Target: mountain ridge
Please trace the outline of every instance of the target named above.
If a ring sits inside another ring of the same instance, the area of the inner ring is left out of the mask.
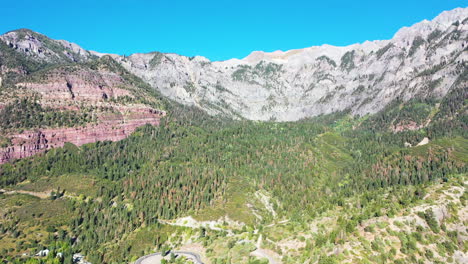
[[[428,20],[426,19],[420,22],[415,23],[410,26],[403,26],[395,33],[391,39],[371,40],[366,40],[362,42],[359,42],[341,46],[326,44],[319,45],[296,49],[286,50],[287,51],[277,50],[273,52],[255,51],[252,52],[241,60],[245,60],[249,58],[252,54],[259,52],[265,54],[281,54],[292,53],[309,49],[319,48],[323,47],[328,48],[344,48],[360,46],[366,46],[374,44],[384,43],[385,44],[392,39],[399,38],[404,38],[408,29],[412,29],[416,28],[420,29],[424,27],[424,25],[431,22],[431,21],[440,24],[440,26],[446,26],[459,19],[463,17],[466,18],[467,10],[468,8],[463,8],[459,7],[451,10],[444,11],[432,19]],[[382,47],[386,45],[378,45]]]
[[[325,45],[287,51],[277,51],[270,53],[255,51],[243,59],[234,59],[213,62],[202,56],[188,57],[171,53],[137,53],[127,56],[86,51],[75,44],[64,41],[52,40],[45,36],[28,30],[12,31],[0,36],[7,45],[38,61],[51,63],[81,63],[105,56],[110,56],[127,70],[142,79],[163,95],[182,104],[197,106],[212,115],[222,115],[238,119],[292,121],[328,113],[347,111],[357,116],[376,113],[395,100],[401,97],[405,101],[418,97],[442,98],[455,85],[466,85],[466,81],[456,84],[460,76],[466,74],[468,27],[468,8],[459,8],[443,12],[431,21],[426,20],[401,29],[389,40],[368,41],[341,47]]]
[[[218,62],[212,62],[202,57],[189,58],[172,54],[134,54],[127,57],[113,57],[128,70],[145,80],[164,95],[183,104],[195,105],[214,115],[218,114],[256,120],[294,121],[312,116],[347,110],[356,115],[363,115],[380,111],[387,104],[399,97],[409,100],[417,94],[442,98],[451,87],[467,59],[465,45],[467,37],[468,8],[442,14],[435,22],[417,24],[410,28],[423,26],[427,29],[423,32],[415,31],[410,35],[407,28],[396,34],[398,38],[385,41],[368,42],[342,47],[336,47],[327,45],[299,50],[272,53],[275,57],[268,53],[254,52],[243,60],[236,59]],[[452,18],[453,23],[438,23]],[[286,55],[283,59],[277,55]]]
[[[451,10],[447,10],[443,11],[435,17],[431,19],[425,19],[410,26],[403,26],[395,33],[391,39],[386,39],[366,40],[362,42],[358,42],[345,45],[333,45],[325,43],[320,45],[315,45],[307,47],[294,49],[284,50],[284,51],[279,49],[275,51],[271,52],[267,52],[260,50],[255,50],[246,56],[240,59],[238,58],[232,58],[224,60],[211,60],[205,57],[201,54],[196,55],[191,57],[200,57],[207,60],[211,62],[222,62],[232,60],[244,60],[248,57],[253,53],[260,52],[267,54],[280,53],[284,53],[293,52],[298,50],[302,50],[310,48],[327,47],[331,47],[342,48],[359,45],[363,45],[370,42],[382,42],[390,40],[401,36],[405,30],[418,26],[419,27],[429,22],[435,22],[443,26],[446,26],[456,20],[466,16],[467,11],[468,7],[459,7]],[[158,51],[154,51],[145,53],[137,52],[127,55],[118,54],[105,52],[100,52],[92,50],[85,50],[99,56],[109,55],[114,56],[130,56],[134,54],[162,53]],[[46,36],[46,35],[36,31],[26,28],[20,28],[5,32],[1,36],[9,34],[7,33],[22,31],[24,30],[36,33],[41,35]],[[55,41],[66,43],[71,46],[82,48],[79,44],[65,40],[61,39],[56,39]],[[164,52],[164,54],[174,54],[179,55],[179,54],[172,52]],[[190,56],[180,55],[182,56],[190,58]]]

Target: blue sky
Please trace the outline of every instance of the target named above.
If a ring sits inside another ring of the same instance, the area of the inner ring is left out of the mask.
[[[370,40],[391,38],[400,27],[411,25],[424,19],[431,19],[444,10],[468,6],[468,0],[393,0],[389,1],[313,0],[266,1],[262,0],[191,0],[81,0],[77,1],[51,0],[14,0],[2,1],[0,9],[1,13],[0,33],[20,28],[28,28],[47,35],[52,38],[72,41],[87,49],[108,53],[126,54],[155,51],[176,53],[188,56],[201,55],[213,60],[223,60],[231,58],[242,58],[255,50],[274,51],[328,44],[341,46]]]

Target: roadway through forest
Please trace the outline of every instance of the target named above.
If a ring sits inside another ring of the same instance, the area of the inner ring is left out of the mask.
[[[161,252],[157,252],[157,253],[150,254],[142,257],[137,260],[134,264],[160,264],[163,257]],[[196,253],[191,252],[187,251],[173,251],[169,252],[172,253],[177,256],[177,255],[184,256],[189,259],[193,261],[196,264],[204,264],[201,259],[200,255]]]

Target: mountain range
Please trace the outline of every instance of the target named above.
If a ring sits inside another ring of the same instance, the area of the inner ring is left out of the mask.
[[[293,121],[314,116],[341,111],[349,111],[354,115],[363,115],[377,112],[396,99],[407,101],[413,98],[443,98],[451,88],[466,87],[468,8],[459,8],[442,13],[431,21],[426,20],[409,27],[401,28],[391,40],[368,41],[344,47],[325,45],[289,51],[277,51],[270,53],[255,51],[242,60],[236,59],[212,62],[202,56],[188,57],[175,54],[165,54],[157,52],[127,56],[109,55],[127,70],[139,77],[163,95],[180,103],[199,107],[211,114],[255,120]],[[77,63],[89,61],[108,54],[87,51],[75,44],[64,41],[55,41],[27,29],[5,33],[0,38],[5,44],[39,62]]]

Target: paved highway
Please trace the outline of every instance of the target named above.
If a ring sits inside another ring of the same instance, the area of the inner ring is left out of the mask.
[[[134,264],[160,264],[162,258],[161,252],[157,252],[157,253],[150,254],[142,257],[137,260]],[[177,256],[178,255],[184,256],[192,260],[196,264],[204,264],[201,259],[200,255],[196,253],[185,251],[170,251],[169,255],[171,253],[172,253]]]

